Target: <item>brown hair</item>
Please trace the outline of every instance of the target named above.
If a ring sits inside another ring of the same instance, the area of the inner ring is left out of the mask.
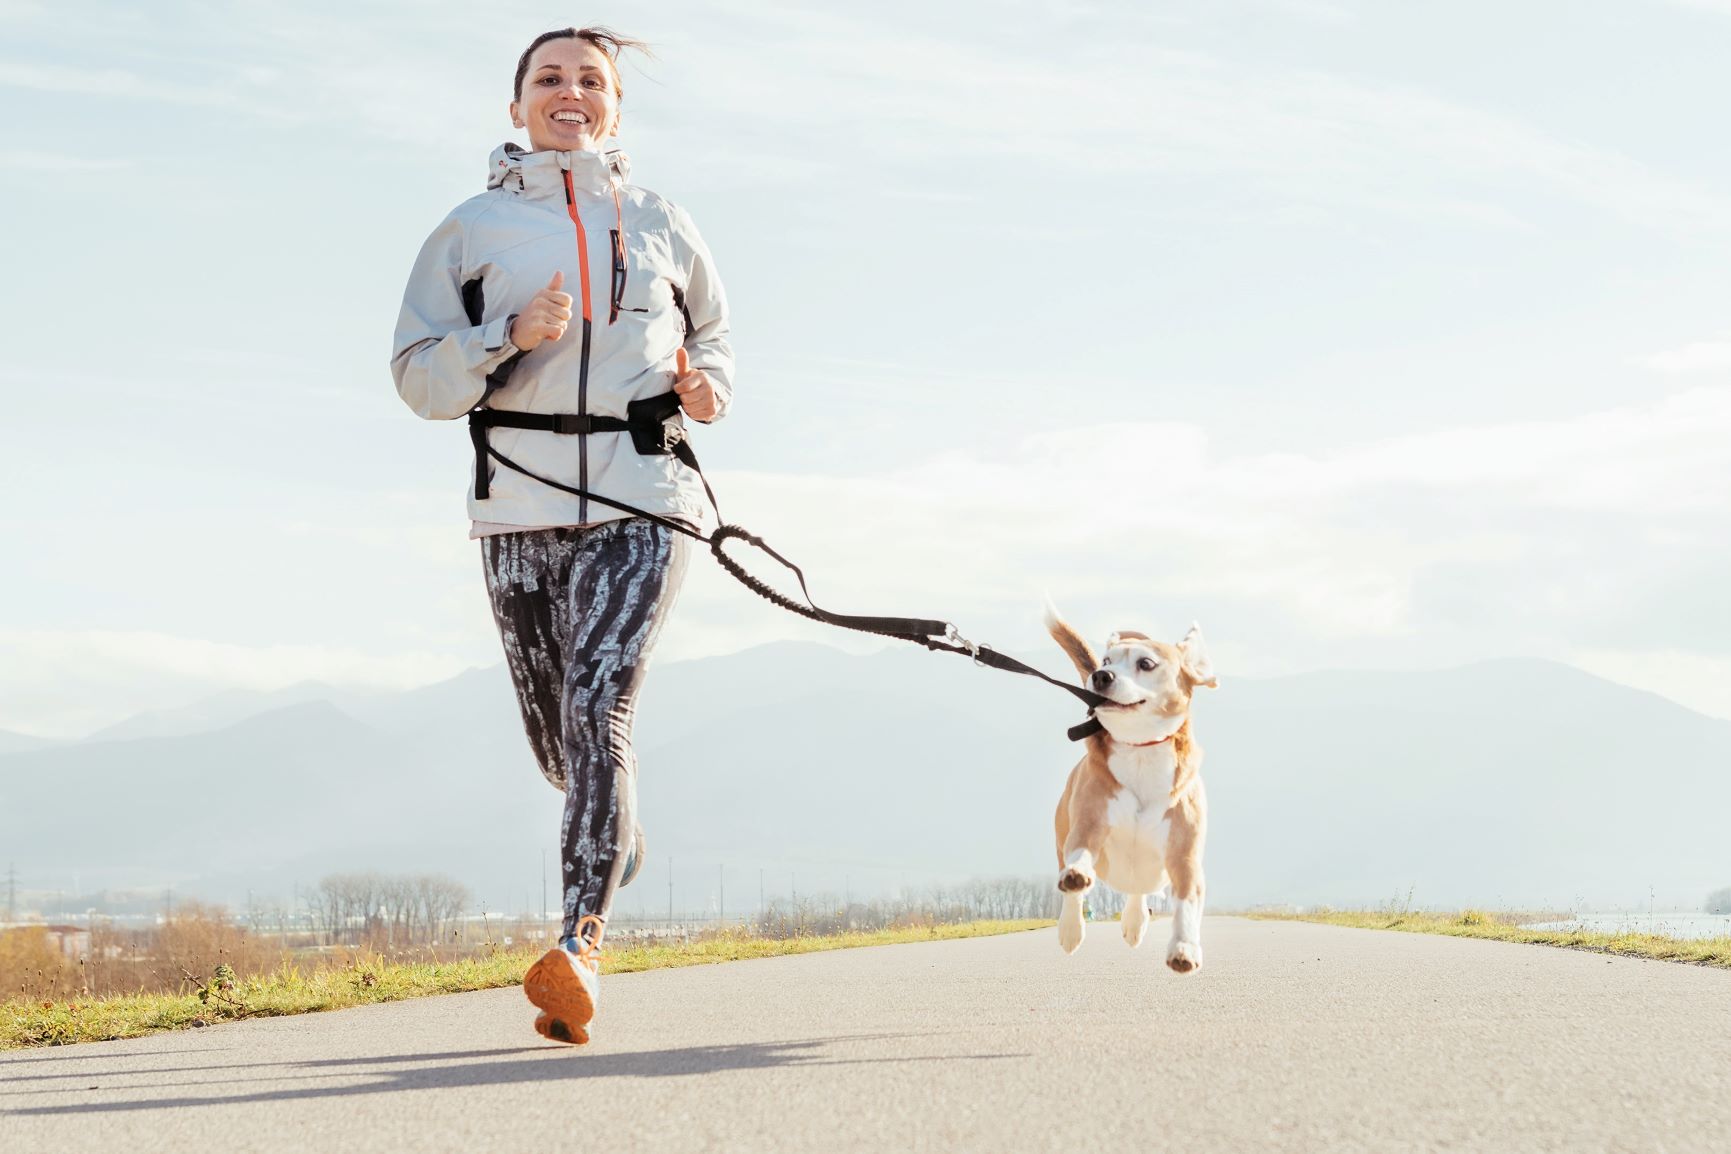
[[[516,68],[513,100],[521,100],[521,88],[527,73],[532,55],[543,44],[551,40],[563,38],[579,39],[594,45],[606,55],[611,65],[615,95],[623,98],[622,83],[617,63],[619,54],[626,49],[634,49],[652,58],[653,54],[646,42],[616,33],[603,26],[580,28],[571,27],[546,32],[536,37],[522,54]]]

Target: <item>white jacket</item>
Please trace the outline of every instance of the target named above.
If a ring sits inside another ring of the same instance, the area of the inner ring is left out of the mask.
[[[492,153],[487,190],[456,207],[426,241],[410,275],[395,333],[391,366],[399,395],[418,415],[430,419],[458,419],[482,402],[491,409],[626,417],[626,403],[671,390],[678,347],[685,346],[692,368],[705,370],[718,395],[718,420],[731,405],[733,366],[726,302],[710,256],[688,213],[649,191],[627,183],[629,163],[622,151],[525,152],[509,142]],[[492,428],[488,440],[501,454],[547,477],[660,514],[701,525],[707,505],[700,477],[671,455],[640,455],[625,431],[569,435],[547,431]],[[476,522],[540,526],[593,524],[629,514],[549,487],[492,461],[488,499],[476,500],[471,482],[468,512]],[[558,271],[564,270],[563,290],[574,296],[573,319],[563,337],[523,354],[507,337],[509,322]],[[623,278],[616,273],[615,233],[623,231]],[[588,261],[579,261],[579,226]]]

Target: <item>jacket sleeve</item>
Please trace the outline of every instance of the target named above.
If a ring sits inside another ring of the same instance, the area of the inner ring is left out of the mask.
[[[391,370],[400,396],[419,416],[429,419],[453,419],[465,415],[487,392],[487,376],[519,351],[508,338],[509,316],[478,326],[472,324],[466,312],[462,290],[464,222],[455,212],[438,227],[422,246],[406,287],[394,337]]]
[[[706,371],[716,392],[717,412],[707,423],[718,421],[730,411],[733,397],[734,359],[729,337],[728,309],[724,291],[709,251],[690,216],[684,209],[673,206],[671,233],[675,256],[685,271],[684,303],[691,322],[683,342],[693,368]]]

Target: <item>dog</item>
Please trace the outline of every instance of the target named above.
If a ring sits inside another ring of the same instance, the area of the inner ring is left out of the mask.
[[[1146,898],[1169,885],[1174,907],[1165,964],[1179,974],[1199,970],[1203,960],[1200,932],[1204,898],[1203,853],[1206,829],[1206,800],[1200,773],[1202,754],[1190,726],[1192,692],[1218,686],[1199,626],[1194,625],[1176,646],[1133,631],[1112,632],[1098,661],[1090,647],[1048,602],[1045,619],[1047,630],[1069,656],[1088,689],[1109,699],[1094,711],[1104,729],[1089,736],[1084,756],[1071,772],[1056,811],[1055,830],[1063,906],[1058,925],[1060,946],[1073,954],[1084,938],[1083,900],[1098,878],[1127,896],[1121,924],[1124,938],[1133,949],[1140,945],[1150,918]]]

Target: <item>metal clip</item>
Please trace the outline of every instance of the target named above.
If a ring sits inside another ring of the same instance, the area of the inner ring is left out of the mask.
[[[946,622],[945,640],[953,644],[959,645],[967,651],[976,664],[979,664],[979,653],[981,646],[963,637],[953,623]]]

